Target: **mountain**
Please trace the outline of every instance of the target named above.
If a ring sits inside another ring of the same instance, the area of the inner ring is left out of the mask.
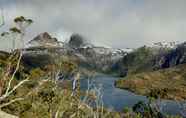
[[[45,32],[40,34],[32,40],[29,42],[30,46],[30,47],[26,49],[25,54],[29,57],[24,57],[27,61],[28,59],[30,64],[32,60],[31,58],[30,60],[30,55],[35,58],[35,56],[33,55],[39,54],[45,56],[50,54],[51,50],[54,51],[60,55],[68,56],[71,58],[75,59],[79,64],[79,65],[84,67],[85,68],[90,68],[101,71],[106,72],[111,72],[111,70],[112,66],[127,54],[127,53],[132,51],[132,49],[122,49],[124,50],[118,49],[108,48],[95,46],[85,39],[85,38],[78,34],[73,34],[70,38],[70,39],[67,43],[63,43],[62,47],[59,43],[60,43],[56,38],[52,38],[49,34]],[[35,60],[37,59],[32,59]],[[41,65],[43,64],[38,64]]]
[[[118,69],[121,74],[121,75],[125,76],[126,74],[143,72],[146,71],[152,71],[167,68],[172,67],[177,65],[186,63],[186,43],[181,43],[183,44],[177,44],[175,48],[167,48],[159,47],[161,48],[144,46],[134,50],[133,52],[129,53],[116,63],[115,68],[113,69]]]
[[[74,49],[86,47],[92,45],[89,43],[88,42],[84,37],[79,34],[72,34],[68,43],[69,47],[73,48]]]
[[[140,73],[138,72],[152,71],[170,67],[181,64],[186,63],[186,56],[185,51],[186,53],[185,43],[180,44],[176,44],[176,42],[165,43],[165,42],[161,45],[166,44],[166,46],[165,47],[161,46],[162,47],[152,46],[144,46],[137,49],[132,49],[128,48],[124,49],[118,49],[102,47],[95,46],[89,42],[82,36],[78,34],[72,34],[72,35],[67,43],[63,43],[58,41],[56,38],[52,38],[49,34],[45,32],[40,34],[28,43],[31,45],[30,48],[27,48],[27,53],[35,52],[32,54],[38,53],[43,54],[47,52],[50,52],[51,49],[61,55],[71,56],[71,58],[78,60],[80,66],[91,68],[97,70],[99,70],[105,72],[114,72],[118,73],[122,76],[126,76],[127,74]],[[167,48],[168,43],[169,44],[175,48]],[[156,45],[160,44],[162,43],[156,43]]]
[[[153,70],[153,66],[154,62],[153,59],[155,59],[155,57],[158,53],[159,51],[156,49],[150,47],[144,46],[142,47],[141,47],[137,49],[136,49],[130,53],[129,53],[122,58],[113,66],[113,70],[118,70],[118,73],[120,73],[120,76],[126,76],[127,74],[141,72],[146,71]],[[162,53],[164,52],[162,51],[161,51]]]
[[[117,61],[121,59],[126,55],[128,54],[128,52],[120,49],[107,48],[98,46],[93,46],[93,45],[91,46],[85,46],[81,48],[76,48],[74,51],[77,56],[77,54],[83,59],[80,59],[80,61],[82,64],[83,65],[89,65],[89,67],[94,68],[96,70],[98,70],[104,72],[116,72],[111,70]]]
[[[35,47],[39,46],[48,47],[58,47],[63,45],[63,43],[58,41],[57,39],[52,37],[46,32],[42,33],[35,37],[33,40],[29,41],[29,47]]]
[[[170,50],[166,55],[162,56],[162,58],[158,61],[161,61],[162,62],[161,67],[165,68],[167,67],[171,67],[177,65],[186,63],[186,41],[185,43],[179,44],[177,47],[177,48]]]

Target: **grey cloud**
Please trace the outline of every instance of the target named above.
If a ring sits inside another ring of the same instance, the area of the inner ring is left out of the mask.
[[[185,33],[186,29],[186,16],[184,12],[186,11],[186,0],[13,0],[8,1],[2,0],[4,1],[2,6],[4,7],[7,19],[7,22],[9,22],[16,16],[22,15],[27,16],[32,18],[35,22],[29,30],[29,39],[34,36],[41,32],[48,31],[59,36],[60,30],[62,35],[65,34],[62,32],[69,32],[68,35],[73,32],[76,32],[82,34],[93,42],[99,45],[107,45],[113,47],[121,48],[130,47],[137,47],[154,42],[161,41],[184,41],[186,37]]]

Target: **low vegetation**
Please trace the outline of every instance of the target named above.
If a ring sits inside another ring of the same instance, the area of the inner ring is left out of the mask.
[[[116,86],[120,88],[127,89],[136,93],[139,94],[147,96],[152,96],[156,98],[160,97],[161,98],[165,99],[178,100],[185,100],[186,98],[186,64],[182,64],[184,65],[181,65],[174,67],[151,72],[144,72],[128,76],[123,79],[119,80],[116,82]]]

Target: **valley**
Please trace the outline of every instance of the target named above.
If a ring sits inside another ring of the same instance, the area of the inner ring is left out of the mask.
[[[185,42],[177,44],[174,43],[166,44],[157,43],[156,46],[144,46],[134,49],[130,48],[122,49],[111,48],[94,45],[81,35],[75,33],[71,35],[68,41],[63,42],[52,36],[49,33],[45,32],[38,35],[25,46],[23,41],[23,47],[15,49],[14,41],[11,49],[0,51],[0,77],[2,78],[0,81],[0,107],[2,111],[22,118],[35,117],[41,118],[46,117],[61,117],[67,118],[71,117],[84,118],[99,118],[99,116],[104,118],[134,118],[180,118],[185,117],[186,84],[186,44]],[[15,22],[25,22],[30,24],[33,21],[22,16],[15,19]],[[17,33],[23,37],[24,35],[23,31],[16,28],[12,28],[10,33]],[[0,37],[5,38],[10,34],[5,32]]]

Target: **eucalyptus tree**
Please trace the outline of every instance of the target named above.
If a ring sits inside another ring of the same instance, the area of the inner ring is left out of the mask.
[[[28,19],[22,16],[18,17],[17,16],[14,20],[15,26],[11,28],[10,28],[8,32],[3,32],[1,35],[4,40],[9,40],[13,43],[12,44],[11,50],[13,51],[17,48],[21,48],[19,49],[23,48],[24,50],[25,46],[25,43],[24,38],[26,30],[26,28],[32,24],[34,22],[30,19]],[[17,46],[21,46],[20,47],[16,47],[16,45],[17,43]]]
[[[14,22],[16,26],[11,28],[10,29],[11,32],[14,33],[21,34],[19,35],[20,37],[19,38],[22,44],[22,48],[24,49],[25,47],[25,43],[24,38],[26,31],[26,29],[34,22],[30,19],[28,19],[22,16],[18,16],[20,17],[16,17],[14,20]]]
[[[8,41],[11,37],[12,37],[21,41],[22,45],[23,46],[19,48],[21,49],[15,50],[14,50],[8,58],[8,60],[7,65],[2,73],[0,73],[2,78],[0,80],[0,102],[1,102],[7,98],[14,93],[17,88],[18,88],[26,82],[29,81],[29,76],[20,81],[19,83],[13,86],[12,85],[15,78],[16,73],[19,71],[20,67],[20,65],[23,53],[22,52],[22,48],[24,49],[24,37],[26,29],[33,21],[30,19],[26,19],[25,17],[21,16],[19,17],[17,17],[14,19],[15,27],[10,28],[8,32],[4,32],[0,35],[3,37],[7,38]],[[10,104],[19,100],[23,100],[23,98],[16,98],[11,100],[7,103],[2,103],[0,104],[0,108],[4,107]],[[13,47],[15,46],[15,42],[13,42]],[[13,68],[13,73],[12,71]]]

